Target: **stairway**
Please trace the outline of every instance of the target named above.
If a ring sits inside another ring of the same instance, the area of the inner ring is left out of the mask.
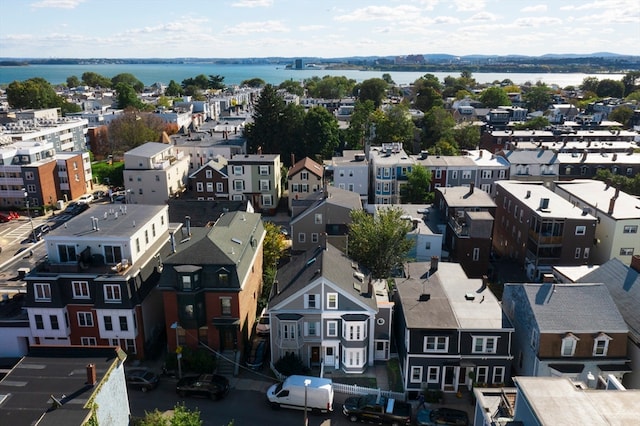
[[[236,359],[236,352],[232,350],[222,352],[222,356],[217,357],[216,373],[222,375],[226,377],[233,377],[236,370],[234,362],[231,361]]]

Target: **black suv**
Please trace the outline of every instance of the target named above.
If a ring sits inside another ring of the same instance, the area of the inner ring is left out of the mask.
[[[467,426],[469,423],[468,416],[465,411],[441,407],[443,408],[427,409],[423,409],[419,410],[416,417],[417,423],[420,426],[452,425],[461,426]]]
[[[137,388],[144,392],[154,389],[158,386],[159,378],[157,374],[152,371],[145,369],[132,369],[125,372],[126,381],[129,386],[133,388]]]
[[[223,376],[212,374],[204,374],[197,376],[188,376],[179,380],[176,386],[176,391],[181,397],[190,396],[202,396],[213,399],[222,399],[229,391],[229,380]]]

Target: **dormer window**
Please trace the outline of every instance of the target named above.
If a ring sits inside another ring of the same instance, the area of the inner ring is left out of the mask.
[[[612,338],[604,333],[599,333],[597,337],[595,338],[594,343],[592,356],[607,356],[608,350],[608,344]]]
[[[576,344],[579,339],[578,337],[571,333],[567,333],[563,339],[562,338],[561,356],[566,357],[571,357],[575,355]]]
[[[181,265],[175,267],[178,277],[178,284],[181,291],[192,291],[200,287],[199,281],[200,282],[201,267],[190,265]]]

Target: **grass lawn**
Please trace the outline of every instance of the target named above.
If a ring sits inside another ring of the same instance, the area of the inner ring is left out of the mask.
[[[389,383],[389,390],[397,392],[403,392],[403,387],[402,378],[400,372],[399,360],[396,358],[392,358],[386,363]]]

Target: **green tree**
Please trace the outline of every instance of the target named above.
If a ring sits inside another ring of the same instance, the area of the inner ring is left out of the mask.
[[[622,124],[624,128],[630,128],[630,121],[634,114],[634,111],[626,105],[622,105],[615,108],[610,114],[609,112],[608,118],[613,121],[616,121]]]
[[[351,94],[356,84],[355,80],[347,78],[343,76],[331,76],[327,75],[322,78],[314,77],[305,81],[305,88],[307,91],[308,96],[312,97],[328,99],[339,99]]]
[[[600,80],[596,77],[585,77],[582,82],[579,86],[580,90],[585,91],[593,92],[594,93],[596,92],[599,81]]]
[[[382,78],[386,83],[390,85],[394,85],[395,83],[392,78],[390,74],[386,73],[384,73],[383,75],[382,73]]]
[[[453,128],[452,133],[454,139],[457,145],[461,149],[475,149],[479,146],[480,138],[480,130],[478,126],[471,123],[463,123]]]
[[[524,99],[527,107],[530,111],[542,111],[546,110],[551,102],[551,92],[550,88],[543,84],[541,84],[530,88],[524,95]]]
[[[207,90],[210,86],[210,81],[208,76],[201,74],[193,78],[188,78],[183,80],[182,83],[183,88],[185,88],[185,92],[187,87],[192,86],[199,90],[203,91]]]
[[[106,88],[110,88],[112,87],[111,83],[111,79],[107,77],[101,75],[94,72],[84,72],[81,77],[85,85],[96,88],[97,87]]]
[[[124,83],[130,86],[138,93],[142,93],[144,89],[144,83],[137,79],[133,74],[129,73],[122,73],[115,76],[111,79],[111,87],[117,87],[119,83]]]
[[[304,143],[308,148],[307,152],[318,154],[324,159],[330,159],[335,152],[339,145],[340,139],[340,135],[338,123],[336,119],[325,107],[319,106],[313,106],[304,116],[303,123]]]
[[[437,77],[431,74],[426,74],[425,76],[421,77],[414,82],[413,89],[413,101],[414,107],[426,113],[429,110],[434,107],[442,107],[444,104],[441,91],[442,89],[441,85]]]
[[[67,87],[72,88],[73,88],[77,87],[81,85],[81,81],[80,80],[77,76],[73,75],[66,78]]]
[[[549,120],[543,116],[539,116],[520,124],[517,124],[513,127],[517,130],[523,130],[527,129],[534,130],[541,130],[549,126],[550,124]]]
[[[130,108],[143,109],[145,108],[145,104],[140,100],[136,91],[133,87],[126,83],[120,81],[115,87],[117,95],[117,99],[118,107],[122,109]]]
[[[507,93],[503,88],[499,87],[489,87],[483,91],[480,95],[480,100],[486,108],[496,108],[500,106],[507,106],[511,105],[511,101]]]
[[[183,405],[179,404],[174,406],[173,415],[165,415],[157,409],[152,412],[146,412],[144,418],[134,424],[137,426],[200,426],[204,423],[202,422],[200,411],[196,409],[192,411]]]
[[[363,149],[365,140],[369,138],[372,123],[371,116],[375,109],[373,101],[366,101],[364,102],[356,101],[350,119],[348,128],[344,132],[345,145],[349,149]]]
[[[455,156],[459,154],[458,148],[455,143],[456,142],[446,138],[440,140],[431,148],[429,150],[430,153],[436,155],[451,156]]]
[[[622,98],[624,95],[625,87],[622,81],[618,81],[610,79],[604,79],[599,81],[598,85],[596,89],[596,94],[600,97],[605,97]]]
[[[402,218],[404,212],[399,207],[380,208],[375,217],[362,210],[352,210],[351,215],[352,222],[349,226],[348,256],[360,263],[370,272],[373,279],[383,279],[392,276],[393,271],[401,267],[414,243],[413,241],[406,238],[407,233],[411,230],[412,224]]]
[[[372,121],[375,125],[375,138],[374,142],[378,144],[390,142],[397,142],[402,143],[403,147],[408,153],[412,153],[414,149],[413,145],[415,133],[417,129],[410,115],[408,106],[404,104],[398,104],[392,106],[384,111],[378,110],[372,114]]]
[[[640,103],[640,90],[635,90],[637,91],[632,92],[628,95],[625,98],[626,101],[628,101]]]
[[[292,80],[284,80],[278,87],[278,89],[287,91],[289,93],[299,96],[303,96],[304,94],[304,88],[301,84],[300,82]]]
[[[164,128],[164,123],[162,119],[151,113],[143,112],[133,109],[127,109],[121,116],[111,121],[108,127],[108,136],[111,154],[121,154],[144,143],[152,141],[158,141]]]
[[[622,82],[624,86],[624,96],[627,96],[632,93],[640,89],[638,83],[640,80],[640,71],[628,71],[622,79]]]
[[[177,97],[181,96],[183,92],[183,88],[174,80],[170,80],[170,81],[165,91],[165,95],[171,97]]]
[[[432,177],[431,171],[427,168],[416,163],[411,169],[407,176],[408,179],[406,184],[401,187],[401,197],[403,203],[414,204],[418,204],[431,203],[433,200],[433,193],[430,192],[430,188]]]
[[[266,83],[263,79],[259,78],[251,78],[253,79],[248,79],[241,82],[241,86],[245,86],[254,88],[258,88],[263,87]]]
[[[215,90],[223,90],[225,89],[224,78],[226,77],[219,75],[209,75],[208,83],[207,88],[209,88]],[[258,86],[250,86],[253,87],[260,87]]]
[[[80,107],[75,104],[67,102],[63,97],[57,95],[52,85],[42,78],[38,77],[23,81],[25,82],[15,81],[9,84],[6,89],[7,101],[12,108],[21,109],[31,109],[60,108],[62,115],[73,112],[80,112]]]
[[[443,139],[451,143],[455,143],[453,137],[453,129],[456,123],[450,112],[441,107],[434,107],[425,113],[423,120],[423,128],[422,133],[423,137],[422,142],[422,148],[425,149],[433,146],[438,142]]]
[[[357,96],[360,101],[364,101],[369,100],[373,101],[376,108],[382,105],[383,101],[386,97],[387,90],[389,85],[385,80],[378,78],[371,78],[373,79],[364,80],[358,87],[357,85],[358,96]]]
[[[287,243],[285,236],[280,231],[280,227],[273,222],[265,221],[263,224],[266,233],[263,243],[263,284],[261,296],[258,302],[258,313],[267,305],[271,293],[271,289],[276,276],[277,266],[281,259],[286,255]]]

